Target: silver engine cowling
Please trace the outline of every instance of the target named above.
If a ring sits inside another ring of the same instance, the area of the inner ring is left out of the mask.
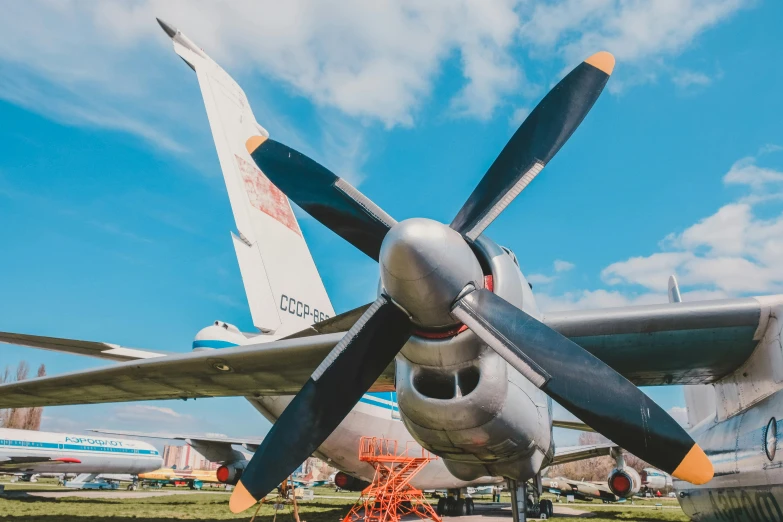
[[[642,484],[640,476],[636,470],[626,466],[622,468],[616,468],[611,471],[607,480],[609,489],[617,496],[621,498],[629,498],[639,492]]]
[[[527,481],[552,458],[551,423],[551,400],[476,337],[470,330],[465,329],[442,339],[422,331],[412,337],[396,358],[396,388],[401,417],[408,429],[421,445],[441,457],[452,474],[463,480],[473,480],[485,476],[503,476]],[[521,275],[512,254],[486,239],[480,238],[477,245],[485,273],[491,274],[492,291],[535,317],[539,315],[530,287]]]

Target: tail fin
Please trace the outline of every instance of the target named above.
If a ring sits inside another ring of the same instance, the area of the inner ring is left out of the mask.
[[[226,185],[238,232],[232,236],[254,324],[261,332],[273,332],[276,336],[289,334],[303,329],[314,323],[334,315],[332,306],[287,198],[258,169],[245,148],[246,136],[260,133],[268,137],[268,132],[257,123],[245,94],[238,84],[215,62],[182,33],[164,22],[157,20],[172,39],[175,52],[196,72]]]
[[[692,428],[708,417],[714,417],[716,413],[716,404],[715,391],[713,385],[687,385],[683,387],[685,399],[688,424]],[[671,275],[668,282],[668,294],[670,303],[678,303],[682,301],[680,290],[675,275]]]

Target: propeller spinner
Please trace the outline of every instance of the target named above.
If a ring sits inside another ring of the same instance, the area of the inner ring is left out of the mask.
[[[615,65],[610,53],[599,52],[577,66],[546,95],[517,130],[449,226],[427,219],[410,219],[399,223],[348,183],[309,158],[267,137],[253,136],[246,143],[248,151],[263,173],[292,200],[330,229],[379,262],[383,292],[328,355],[274,425],[244,471],[229,503],[233,513],[244,511],[278,485],[330,435],[410,338],[414,329],[441,329],[462,323],[537,386],[586,423],[632,453],[680,479],[699,484],[709,481],[714,473],[710,460],[681,426],[633,384],[569,339],[484,288],[482,271],[470,245],[547,164],[584,119],[602,91]]]

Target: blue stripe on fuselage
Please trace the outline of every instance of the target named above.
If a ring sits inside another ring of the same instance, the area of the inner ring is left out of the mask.
[[[81,451],[87,451],[105,453],[117,453],[147,455],[159,455],[158,450],[153,450],[130,448],[125,448],[101,446],[97,446],[43,442],[5,439],[0,439],[0,448],[12,448],[51,449]]]
[[[192,347],[194,348],[225,348],[239,346],[238,344],[226,341],[218,340],[195,340]]]

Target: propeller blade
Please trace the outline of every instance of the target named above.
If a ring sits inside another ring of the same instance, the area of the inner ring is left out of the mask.
[[[392,361],[411,335],[412,324],[408,316],[385,296],[381,296],[374,302],[328,355],[275,423],[246,467],[230,499],[231,512],[238,513],[250,507],[276,487],[319,447],[347,415],[359,400]]]
[[[713,466],[703,451],[677,422],[638,388],[610,367],[575,343],[489,291],[483,289],[470,292],[457,301],[451,314],[461,321],[531,382],[596,431],[604,435],[626,450],[680,479],[696,484],[707,483],[713,477]]]
[[[528,116],[503,149],[452,222],[450,227],[467,237],[473,242],[535,177],[566,142],[588,113],[601,93],[611,74],[615,63],[614,57],[609,52],[599,52],[590,57],[575,68],[548,93]]]
[[[246,148],[257,165],[268,179],[288,197],[313,217],[363,252],[377,261],[382,240],[396,221],[349,183],[310,158],[274,140],[261,136],[254,136],[246,141]]]

